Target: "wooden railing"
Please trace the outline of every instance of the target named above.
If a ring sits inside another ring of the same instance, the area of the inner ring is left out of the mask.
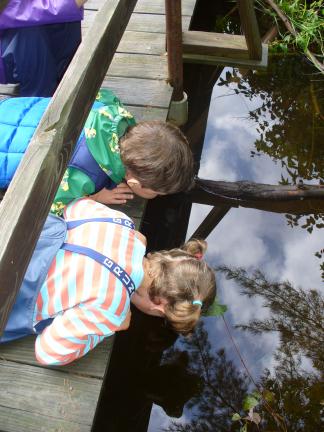
[[[0,335],[3,330],[21,284],[38,238],[71,154],[108,68],[136,4],[137,0],[107,0],[97,14],[95,22],[88,31],[44,115],[17,171],[5,195],[0,208]]]

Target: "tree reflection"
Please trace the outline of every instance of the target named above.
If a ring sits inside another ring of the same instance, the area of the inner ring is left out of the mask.
[[[272,371],[265,368],[257,384],[257,389],[264,397],[256,409],[262,420],[258,430],[255,425],[249,423],[248,431],[260,430],[265,431],[310,432],[320,431],[323,424],[323,409],[324,389],[322,380],[324,363],[323,353],[324,339],[324,324],[323,319],[324,301],[320,293],[314,290],[306,291],[294,287],[288,282],[269,282],[259,270],[250,276],[244,269],[232,269],[224,267],[218,269],[241,285],[241,293],[250,297],[259,296],[264,300],[264,305],[269,309],[269,317],[263,320],[253,320],[238,327],[254,333],[279,332],[280,344],[274,355],[276,363]],[[195,395],[186,406],[191,410],[191,419],[185,424],[180,424],[174,421],[165,431],[176,432],[239,431],[242,425],[231,421],[232,413],[237,412],[244,418],[243,402],[248,390],[254,387],[249,381],[227,357],[225,349],[221,349],[217,353],[213,351],[204,322],[201,322],[196,331],[190,339],[184,339],[181,348],[188,352],[190,370],[201,377],[203,384],[200,395]],[[178,354],[179,350],[174,348],[165,355],[167,360]],[[307,362],[312,364],[307,366]]]
[[[212,431],[231,431],[233,426],[231,419],[232,413],[238,411],[241,406],[243,398],[247,391],[248,385],[247,377],[240,372],[235,366],[232,361],[227,358],[225,350],[222,349],[215,353],[208,339],[208,334],[203,322],[200,322],[191,338],[183,338],[181,348],[187,351],[189,358],[189,367],[192,372],[200,376],[202,381],[201,393],[195,396],[187,403],[186,407],[192,410],[193,415],[190,423],[182,424],[175,422],[166,430],[171,432],[186,432],[193,431],[197,432]],[[169,350],[164,359],[167,361],[177,355],[178,350],[174,348]]]
[[[314,70],[305,60],[297,56],[282,56],[269,59],[269,65],[266,73],[262,73],[253,71],[243,74],[234,69],[226,72],[225,79],[219,78],[218,86],[229,86],[237,94],[254,101],[260,101],[260,105],[248,114],[249,120],[256,122],[259,135],[254,144],[255,150],[251,151],[251,157],[256,157],[261,154],[266,154],[282,166],[283,171],[278,182],[282,184],[297,184],[301,179],[312,180],[318,180],[319,184],[324,184],[324,123],[324,97],[323,84],[324,80],[319,74],[314,74]],[[315,229],[324,228],[324,214],[319,212],[315,207],[313,215],[309,215],[309,207],[308,214],[286,215],[288,225],[292,227],[299,225],[310,233]],[[324,261],[320,265],[323,280],[324,278]],[[314,255],[320,258],[321,253],[317,251]]]
[[[324,149],[322,145],[324,134],[323,120],[324,116],[323,111],[324,95],[322,86],[324,80],[319,76],[314,74],[307,62],[296,56],[270,58],[269,65],[266,73],[255,72],[251,71],[245,74],[240,74],[237,70],[227,71],[225,79],[219,78],[218,86],[231,86],[234,92],[251,100],[260,100],[260,106],[249,112],[249,119],[257,123],[260,136],[255,142],[256,151],[251,152],[252,158],[260,153],[264,153],[280,163],[285,170],[281,178],[281,183],[297,183],[297,179],[301,177],[308,180],[317,179],[322,182],[324,181]]]

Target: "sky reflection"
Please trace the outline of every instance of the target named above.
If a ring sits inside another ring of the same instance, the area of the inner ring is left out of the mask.
[[[209,247],[206,258],[209,263],[215,266],[224,265],[232,267],[243,267],[249,272],[259,268],[271,281],[288,280],[296,287],[301,286],[305,291],[316,289],[323,292],[323,283],[319,266],[321,261],[313,254],[323,248],[323,231],[315,227],[312,235],[300,226],[292,228],[288,225],[285,215],[242,208],[232,208],[207,239]],[[207,179],[232,181],[241,180],[250,180],[261,183],[278,184],[282,174],[286,176],[285,170],[280,163],[264,153],[251,157],[251,151],[256,151],[255,142],[260,136],[257,122],[248,119],[249,113],[262,105],[263,99],[256,95],[250,100],[242,94],[234,94],[238,84],[234,82],[227,87],[215,85],[211,103],[199,177]],[[226,280],[222,274],[217,275],[219,301],[229,306],[225,316],[232,327],[232,333],[253,377],[257,380],[265,368],[273,370],[275,363],[273,355],[278,345],[278,333],[266,333],[256,335],[233,328],[236,324],[246,323],[252,319],[261,319],[269,316],[269,311],[262,306],[262,300],[258,297],[249,298],[240,294],[239,286],[232,280]],[[214,351],[224,347],[229,358],[234,361],[237,368],[244,373],[244,369],[227,334],[221,318],[204,318],[205,323]],[[160,407],[154,405],[148,430],[152,432],[167,429],[172,419],[168,418]],[[208,206],[193,205],[188,231],[189,238],[212,208]],[[190,410],[185,409],[183,417],[176,422],[185,424],[190,415]],[[307,370],[312,370],[311,362],[305,358],[301,366]],[[265,113],[265,117],[269,123],[269,127],[278,120]],[[225,68],[222,74],[224,80],[227,71],[232,69]],[[176,344],[181,351],[181,339]]]

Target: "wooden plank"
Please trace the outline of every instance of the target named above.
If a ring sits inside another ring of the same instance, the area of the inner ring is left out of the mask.
[[[155,120],[166,121],[168,113],[168,109],[166,108],[157,108],[146,106],[136,106],[126,105],[127,109],[133,114],[137,122],[142,121]]]
[[[90,351],[87,355],[69,365],[56,367],[45,366],[49,369],[68,372],[85,376],[98,378],[102,379],[105,373],[106,367],[108,365],[113,344],[114,337],[109,337],[97,346],[94,350]],[[40,365],[36,360],[34,350],[35,336],[30,336],[10,343],[0,344],[0,359],[18,363],[22,363],[33,366],[37,366],[41,368],[45,367]]]
[[[162,15],[157,15],[143,14],[133,13],[128,24],[127,29],[129,31],[145,32],[158,33],[165,33],[165,17]],[[85,11],[85,19],[82,23],[82,30],[85,35],[90,25],[94,22],[95,16],[97,11]],[[190,17],[184,16],[182,19],[182,27],[184,31],[188,30],[190,23]]]
[[[233,35],[221,33],[216,33],[197,31],[188,31],[183,33],[182,37],[183,45],[183,53],[217,56],[222,57],[249,59],[249,54],[246,42],[245,37],[240,35]]]
[[[126,105],[151,106],[162,108],[168,108],[170,103],[172,93],[172,89],[170,85],[164,81],[160,80],[149,80],[134,78],[112,77],[106,77],[101,87],[109,88],[115,92]]]
[[[268,44],[262,44],[262,58],[260,61],[256,60],[246,59],[231,58],[225,57],[212,56],[204,55],[184,54],[183,56],[184,62],[189,63],[194,63],[212,65],[219,65],[246,68],[256,70],[266,70],[268,63]]]
[[[40,430],[48,431],[46,420],[43,425],[43,429],[38,429],[35,425],[40,418],[49,419],[56,428],[53,430],[69,431],[69,429],[62,429],[62,424],[74,423],[79,426],[81,430],[90,430],[98,399],[101,386],[101,380],[75,376],[60,372],[27,365],[17,364],[13,362],[0,361],[0,418],[1,430],[20,432],[28,430],[24,428],[20,429],[11,429],[18,416],[23,418],[27,413],[29,420],[29,430],[33,432]],[[35,420],[31,419],[30,415],[35,416]]]
[[[126,31],[118,47],[117,52],[126,53],[138,53],[156,55],[160,55],[165,52],[165,37],[162,33],[142,32]]]
[[[154,14],[165,14],[165,0],[138,0],[137,4],[135,8],[135,12],[139,13]],[[196,1],[197,0],[182,0],[182,15],[192,16]],[[85,6],[85,10],[99,10],[102,3],[102,0],[88,0]]]
[[[81,425],[83,424],[69,422],[62,419],[52,418],[48,416],[29,412],[24,410],[23,408],[19,410],[13,410],[12,408],[3,406],[0,405],[0,412],[1,432],[74,432],[89,432],[91,429],[89,425]],[[55,404],[54,399],[51,403]]]
[[[154,56],[138,54],[132,54],[116,53],[112,63],[108,70],[107,76],[113,76],[137,78],[148,79],[165,79],[167,75],[167,60],[166,56]]]
[[[97,15],[96,24],[84,39],[63,78],[46,111],[0,206],[0,324],[0,332],[4,327],[8,316],[23,278],[35,245],[71,154],[108,67],[112,59],[137,0],[107,0]]]
[[[19,94],[19,84],[12,84],[8,83],[10,84],[0,84],[0,94],[2,95],[6,95],[15,96]]]
[[[245,36],[249,52],[249,58],[253,60],[261,60],[262,56],[262,51],[261,40],[258,25],[256,18],[254,7],[254,0],[237,0],[242,29]]]

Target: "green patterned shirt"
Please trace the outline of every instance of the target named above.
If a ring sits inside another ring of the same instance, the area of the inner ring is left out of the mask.
[[[125,133],[128,127],[135,124],[135,119],[123,106],[119,99],[110,91],[106,89],[101,89],[97,96],[96,100],[103,103],[104,105],[91,110],[84,126],[84,131],[88,148],[90,152],[101,168],[116,184],[121,183],[125,176],[125,169],[121,160],[120,155],[119,140]],[[65,206],[74,199],[95,193],[95,184],[87,175],[77,168],[67,167],[51,208],[52,213],[61,214]]]

